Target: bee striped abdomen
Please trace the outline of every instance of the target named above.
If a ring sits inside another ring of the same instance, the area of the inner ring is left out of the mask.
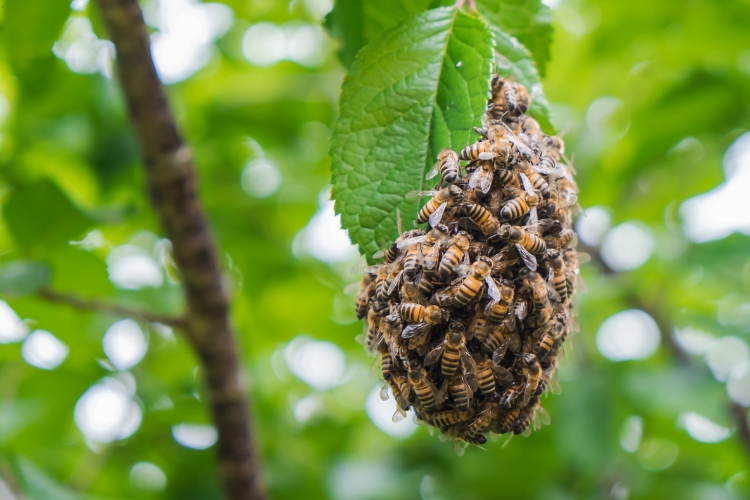
[[[482,289],[483,285],[481,281],[472,276],[470,276],[463,280],[457,291],[456,296],[453,304],[458,307],[463,307],[476,297]]]
[[[449,392],[457,409],[463,411],[468,411],[470,396],[467,384],[463,381],[462,377],[455,377],[449,386]]]
[[[441,371],[442,375],[446,378],[452,377],[455,373],[457,371],[460,359],[460,353],[458,349],[454,350],[448,347],[447,346],[444,352],[443,351],[441,366]]]
[[[501,302],[497,302],[492,305],[487,312],[487,318],[489,322],[495,324],[499,324],[506,316],[508,312],[509,308],[508,304]]]
[[[455,246],[451,246],[446,252],[440,262],[439,271],[440,276],[444,278],[452,274],[454,269],[460,263],[465,253]]]
[[[537,236],[532,234],[524,233],[525,236],[521,242],[521,245],[532,254],[539,254],[543,253],[546,249],[546,245],[543,239]]]
[[[516,409],[508,410],[501,413],[496,422],[495,426],[494,431],[499,434],[503,434],[507,433],[511,431],[514,423],[520,411],[517,407]]]
[[[420,245],[414,245],[409,250],[404,261],[404,275],[408,277],[411,281],[415,278],[421,266],[421,250]]]
[[[495,389],[494,375],[492,371],[489,367],[485,366],[485,367],[477,372],[476,377],[478,386],[481,392],[486,395],[491,395],[494,393]]]
[[[511,200],[502,208],[500,213],[503,218],[507,220],[516,219],[521,217],[526,214],[529,210],[529,206],[526,201],[523,197],[518,197]]]
[[[387,350],[382,353],[381,372],[384,380],[389,380],[391,377],[391,372],[393,368],[392,357]]]
[[[547,355],[551,351],[554,346],[555,340],[554,336],[549,333],[542,336],[536,351],[538,358]]]
[[[541,192],[544,198],[549,198],[551,193],[550,186],[543,177],[539,174],[530,170],[527,175],[535,189]]]
[[[461,422],[463,418],[463,412],[456,410],[447,410],[445,411],[437,412],[431,416],[432,423],[437,426],[443,428],[455,425]]]
[[[430,411],[436,407],[436,401],[435,394],[429,385],[425,383],[419,384],[414,384],[414,391],[416,394],[417,398],[425,410]]]
[[[425,313],[425,308],[421,304],[411,303],[402,303],[399,310],[402,320],[412,323],[416,323],[420,322],[424,319]]]
[[[479,154],[483,152],[487,152],[489,148],[489,141],[483,141],[471,145],[464,148],[459,155],[459,160],[479,160]]]

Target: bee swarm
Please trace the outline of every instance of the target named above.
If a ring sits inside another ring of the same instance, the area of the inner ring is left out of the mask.
[[[536,120],[525,115],[532,99],[522,85],[495,75],[479,140],[458,154],[450,149],[441,150],[435,169],[426,177],[442,176],[434,191],[410,193],[411,197],[431,197],[418,214],[417,223],[428,227],[402,232],[397,241],[378,255],[386,260],[367,269],[356,301],[357,316],[367,320],[364,344],[369,353],[382,355],[383,398],[389,388],[398,405],[394,420],[402,419],[411,407],[420,421],[437,428],[456,443],[485,444],[487,432],[527,434],[532,423],[549,421],[539,402],[544,391],[557,387],[554,381],[558,352],[570,331],[575,329],[571,301],[579,269],[571,218],[578,194],[571,167],[564,164],[564,144],[560,138],[543,134]]]

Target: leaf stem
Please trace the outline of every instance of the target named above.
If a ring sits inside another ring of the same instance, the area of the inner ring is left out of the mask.
[[[175,262],[182,274],[187,308],[185,330],[202,363],[212,416],[218,432],[217,451],[222,486],[227,500],[259,500],[265,498],[254,448],[246,384],[229,318],[229,300],[225,289],[214,243],[206,217],[198,198],[198,189],[191,151],[182,140],[164,88],[158,77],[151,54],[149,33],[137,0],[97,0],[104,23],[116,50],[118,73],[133,130],[140,144],[152,206],[158,215],[166,236],[172,241]]]

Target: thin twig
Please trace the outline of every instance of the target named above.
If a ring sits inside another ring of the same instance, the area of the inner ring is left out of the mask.
[[[97,0],[104,23],[116,49],[119,79],[122,85],[132,125],[141,146],[151,202],[160,219],[166,235],[172,242],[175,262],[182,274],[187,308],[185,329],[203,365],[213,419],[218,431],[217,451],[222,484],[227,500],[258,500],[266,497],[260,482],[260,473],[254,450],[254,443],[247,400],[248,393],[240,365],[235,341],[228,317],[229,303],[215,249],[203,209],[197,197],[197,183],[191,152],[182,141],[164,89],[158,78],[151,55],[149,34],[137,0]]]
[[[51,302],[67,305],[76,309],[84,311],[96,311],[140,320],[151,323],[159,323],[176,328],[185,329],[186,320],[184,317],[162,314],[142,309],[132,308],[111,303],[100,300],[84,298],[77,295],[55,291],[48,288],[42,288],[37,291],[37,295]]]
[[[747,409],[735,402],[730,402],[729,410],[737,426],[739,436],[744,446],[745,451],[750,457],[750,425],[748,422],[747,413]]]

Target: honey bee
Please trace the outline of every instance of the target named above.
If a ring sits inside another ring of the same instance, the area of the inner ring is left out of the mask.
[[[531,103],[531,98],[523,85],[513,82],[509,79],[500,77],[494,77],[491,83],[492,97],[487,107],[488,111],[494,116],[503,116],[507,114],[510,116],[520,116],[526,112]]]
[[[523,279],[525,283],[533,292],[533,298],[535,309],[542,313],[541,323],[546,323],[552,317],[552,309],[550,301],[560,302],[560,297],[556,290],[535,271],[531,271],[525,268],[520,271],[519,275]]]
[[[441,373],[444,378],[452,378],[458,369],[460,363],[463,367],[464,373],[473,374],[475,370],[473,359],[466,348],[465,329],[463,323],[453,320],[450,324],[444,340],[428,353],[424,362],[425,366],[429,366],[441,359]]]
[[[390,388],[390,390],[393,395],[397,405],[397,408],[393,415],[392,420],[394,422],[398,422],[404,419],[406,416],[411,404],[409,400],[411,389],[404,376],[394,376],[386,381],[380,394],[381,400],[387,400],[388,396],[387,389]]]
[[[513,301],[514,297],[515,291],[511,282],[504,280],[499,288],[499,299],[490,301],[485,309],[489,322],[493,324],[499,324],[506,316]]]
[[[508,220],[517,219],[527,214],[532,208],[539,204],[539,196],[534,193],[530,195],[528,192],[519,190],[512,186],[506,186],[506,190],[514,196],[504,205],[500,211],[500,215],[503,219]]]
[[[453,307],[455,302],[455,297],[458,290],[458,285],[453,285],[451,286],[445,287],[439,290],[434,293],[431,299],[431,303],[439,306],[444,308]]]
[[[522,434],[527,437],[531,432],[531,423],[534,422],[534,429],[540,428],[542,424],[548,425],[551,422],[549,416],[539,403],[539,397],[535,396],[520,412],[513,425],[513,431],[515,435]]]
[[[519,255],[527,267],[531,270],[536,270],[537,266],[537,261],[533,254],[540,254],[545,252],[546,248],[545,242],[535,234],[537,230],[535,226],[524,228],[505,224],[497,231],[500,238],[513,243]]]
[[[463,195],[463,191],[456,185],[450,185],[449,187],[436,191],[413,191],[407,194],[406,198],[410,200],[415,200],[427,196],[431,197],[418,213],[417,220],[418,225],[428,222],[431,227],[437,226],[440,222],[447,207],[453,205]]]
[[[472,398],[473,390],[465,375],[461,371],[457,371],[448,384],[448,392],[456,408],[462,411],[469,411]]]
[[[463,149],[459,155],[460,160],[472,161],[485,160],[494,160],[500,163],[508,163],[513,157],[513,146],[511,142],[505,139],[498,138],[493,140],[486,140],[468,146]]]
[[[499,414],[493,425],[493,432],[500,434],[505,434],[511,432],[513,429],[513,425],[520,412],[521,408],[515,407],[517,408],[507,409],[499,413]]]
[[[400,307],[400,313],[405,322],[413,323],[405,327],[401,334],[402,338],[409,340],[409,349],[415,349],[425,344],[429,339],[429,334],[432,328],[448,320],[448,312],[436,305],[430,305],[425,307],[420,304],[408,303],[402,303]]]
[[[408,380],[416,395],[417,399],[425,411],[429,412],[433,411],[442,404],[442,399],[439,392],[432,383],[428,380],[426,371],[415,362],[413,361],[409,363]]]
[[[424,276],[428,279],[432,279],[434,273],[438,266],[440,259],[440,251],[443,243],[447,241],[448,237],[448,228],[441,223],[429,231],[425,238],[422,248],[423,252],[422,267]]]
[[[367,353],[373,356],[377,351],[378,346],[383,339],[383,333],[380,327],[381,323],[381,316],[375,309],[371,307],[368,312],[367,317],[367,321],[365,328],[364,346]]]
[[[479,295],[485,283],[488,289],[488,294],[494,300],[500,300],[500,293],[494,281],[490,275],[492,268],[492,262],[488,257],[480,256],[472,265],[469,275],[462,279],[461,281],[454,300],[454,306],[459,307],[463,307]]]
[[[439,275],[444,279],[452,274],[457,266],[463,261],[464,257],[470,246],[468,235],[465,231],[460,231],[452,238],[450,246],[441,259],[439,267]]]
[[[491,330],[486,338],[482,343],[483,350],[492,355],[498,364],[511,342],[512,332],[509,328],[509,321],[506,320],[502,323]]]
[[[478,225],[484,235],[487,236],[497,233],[501,226],[499,221],[492,215],[490,211],[485,208],[480,204],[469,203],[463,206],[467,215],[474,223]]]
[[[547,259],[550,264],[551,271],[550,276],[553,287],[558,294],[563,303],[567,298],[567,284],[565,274],[565,267],[564,260],[558,250],[554,249],[547,249]]]
[[[452,409],[448,410],[444,410],[439,412],[432,413],[428,418],[429,423],[442,429],[457,425],[466,421],[472,417],[473,413],[472,411],[463,411],[456,409]]]
[[[561,231],[558,237],[558,240],[560,247],[565,247],[574,245],[577,238],[576,233],[572,229],[566,228]]]
[[[478,188],[482,194],[486,194],[490,189],[493,181],[494,173],[494,167],[491,161],[479,161],[470,175],[468,183],[469,188],[476,190]]]
[[[492,403],[485,403],[484,407],[467,425],[465,429],[466,434],[473,437],[483,434],[490,428],[494,417],[497,412],[495,408],[496,405]]]
[[[501,366],[490,359],[486,356],[482,356],[476,363],[476,374],[475,376],[477,385],[481,392],[486,396],[493,397],[496,387],[496,379],[502,382],[509,382],[513,381],[513,375],[508,369]]]
[[[389,380],[392,376],[393,366],[393,358],[390,353],[385,343],[381,343],[378,349],[381,354],[381,375],[385,381]]]
[[[355,305],[356,317],[361,320],[367,315],[367,310],[370,300],[373,296],[375,291],[375,280],[377,276],[374,272],[366,272],[361,281],[359,291],[356,298]]]
[[[433,178],[440,172],[442,180],[450,184],[455,183],[458,178],[460,168],[458,155],[451,148],[444,148],[438,153],[437,161],[425,177],[428,180]]]
[[[526,377],[526,382],[524,390],[524,405],[528,404],[529,400],[536,391],[541,379],[543,372],[536,355],[532,353],[529,353],[522,356],[523,365],[525,365],[523,371]]]
[[[523,390],[523,385],[516,380],[505,389],[500,399],[501,407],[505,410],[510,410],[513,406],[513,404],[519,396]]]
[[[476,310],[473,315],[467,333],[467,340],[475,339],[478,343],[483,343],[489,334],[491,327],[486,317],[481,310]]]
[[[551,192],[549,184],[544,178],[544,177],[532,169],[531,165],[526,161],[521,161],[518,166],[519,170],[529,179],[535,190],[539,191],[545,199],[550,198]]]

